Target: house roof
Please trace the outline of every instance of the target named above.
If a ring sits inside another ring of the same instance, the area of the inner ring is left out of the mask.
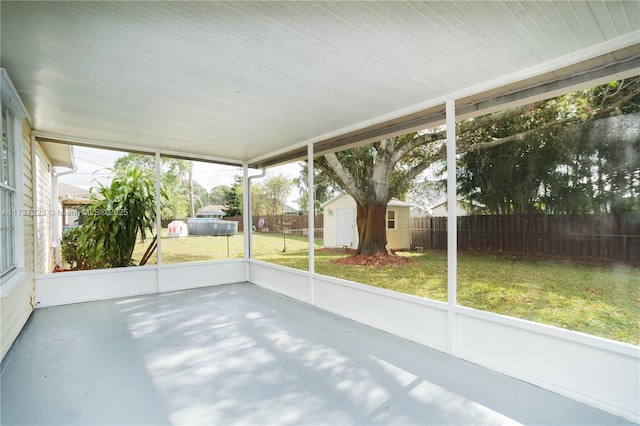
[[[307,143],[316,143],[317,152],[334,150],[437,123],[443,119],[444,100],[455,99],[459,117],[486,112],[571,87],[637,73],[640,60],[640,2],[623,0],[558,2],[376,1],[346,2],[33,2],[1,1],[2,68],[6,68],[27,109],[39,139],[171,154],[261,167],[305,156]]]
[[[196,213],[196,216],[201,215],[219,215],[223,216],[226,214],[223,212],[224,206],[222,205],[207,205],[203,207]]]
[[[411,204],[397,199],[396,198],[392,198],[387,205],[391,207],[406,207],[410,208],[411,206]]]
[[[427,214],[431,212],[431,208],[429,207],[422,206],[418,205],[413,205],[412,203],[411,208],[412,213],[414,211],[427,213]]]
[[[71,199],[90,199],[89,189],[82,188],[62,182],[58,182],[58,197],[60,200]]]
[[[345,193],[341,193],[333,197],[321,204],[322,209],[323,208],[328,205],[331,204],[338,199],[349,195]]]
[[[299,210],[287,204],[286,203],[283,207],[283,212],[288,213],[297,213]]]
[[[447,206],[448,204],[448,200],[449,199],[445,198],[431,206],[431,209],[434,209],[441,206]],[[456,200],[457,203],[464,204],[470,204],[470,202],[462,198],[457,197]]]

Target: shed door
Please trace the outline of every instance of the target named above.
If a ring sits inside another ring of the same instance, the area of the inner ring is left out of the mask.
[[[345,208],[341,209],[336,209],[336,246],[345,246],[349,247],[353,246],[353,240],[355,225],[355,210],[351,208]]]

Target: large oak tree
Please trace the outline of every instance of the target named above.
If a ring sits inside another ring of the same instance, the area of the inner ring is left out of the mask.
[[[444,160],[446,131],[441,127],[396,137],[388,138],[372,144],[325,155],[314,159],[316,169],[328,176],[355,199],[357,207],[357,223],[359,238],[357,254],[372,255],[386,251],[386,205],[392,197],[403,198],[414,179],[435,162]],[[636,78],[560,97],[459,122],[456,129],[458,154],[492,148],[508,143],[522,143],[533,139],[543,140],[561,128],[568,126],[584,126],[600,118],[621,114],[621,109],[634,102],[640,92],[640,80]]]

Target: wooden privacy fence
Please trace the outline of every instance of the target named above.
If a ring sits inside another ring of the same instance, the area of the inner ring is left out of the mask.
[[[502,215],[488,216],[462,216],[457,218],[457,238],[458,250],[471,250],[510,253],[524,255],[543,255],[575,258],[609,260],[631,262],[640,262],[640,218],[620,215]],[[411,218],[411,248],[438,249],[443,250],[447,248],[447,217]]]

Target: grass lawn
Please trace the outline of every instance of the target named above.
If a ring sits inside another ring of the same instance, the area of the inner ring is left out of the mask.
[[[458,303],[462,305],[587,333],[633,344],[640,345],[640,267],[578,264],[551,260],[515,260],[511,258],[477,253],[463,253],[458,256]],[[446,251],[399,253],[415,261],[409,265],[374,267],[336,265],[331,261],[346,255],[340,250],[317,250],[315,254],[315,268],[318,273],[446,302],[447,294],[446,282],[447,278]],[[287,236],[285,253],[282,235],[257,234],[253,236],[254,258],[306,271],[308,264],[308,244],[305,238]],[[173,263],[227,258],[227,237],[189,237],[180,239],[163,238],[163,263]],[[243,236],[229,237],[229,258],[243,257]],[[136,248],[135,258],[140,258],[143,248]]]
[[[167,264],[215,260],[240,259],[244,257],[244,237],[242,233],[228,238],[223,236],[192,236],[180,238],[167,238],[167,229],[163,229],[161,242],[162,248],[162,263]],[[297,253],[307,259],[302,269],[307,269],[308,261],[308,254],[300,252],[308,250],[308,241],[300,237],[287,236],[285,241],[281,235],[255,233],[253,239],[253,247],[254,257],[259,258],[264,255],[281,254],[286,243],[287,252]],[[154,235],[150,235],[146,242],[137,244],[133,254],[133,258],[136,264],[140,260]],[[147,264],[157,264],[157,257],[155,252]]]

